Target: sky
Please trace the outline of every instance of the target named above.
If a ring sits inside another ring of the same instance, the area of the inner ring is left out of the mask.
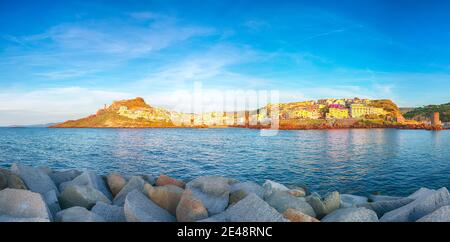
[[[403,108],[449,102],[450,64],[450,1],[440,0],[423,1],[403,0],[278,1],[252,0],[188,0],[72,1],[42,0],[38,1],[0,0],[0,125],[37,124],[56,122],[83,117],[116,100],[141,96],[151,105],[182,111],[186,111],[189,96],[196,84],[201,85],[206,103],[217,103],[217,92],[241,90],[248,91],[275,90],[279,92],[280,101],[285,102],[324,98],[390,98]]]

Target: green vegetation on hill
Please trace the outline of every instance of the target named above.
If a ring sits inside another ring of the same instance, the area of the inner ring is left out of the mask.
[[[450,103],[445,103],[447,104],[435,105],[430,105],[414,109],[406,113],[404,116],[409,119],[420,120],[429,120],[434,112],[439,112],[441,121],[446,122],[450,122]]]
[[[379,100],[372,100],[370,104],[368,105],[371,106],[381,108],[388,112],[388,116],[395,118],[402,115],[402,114],[399,108],[392,100],[386,99],[383,99]]]

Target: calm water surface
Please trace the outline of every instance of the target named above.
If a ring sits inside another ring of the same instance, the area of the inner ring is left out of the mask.
[[[94,170],[102,174],[114,171],[131,174],[165,174],[187,180],[202,175],[221,175],[244,180],[251,180],[261,183],[267,178],[289,185],[306,185],[309,189],[323,193],[332,190],[363,195],[375,192],[391,195],[405,195],[423,186],[433,188],[450,187],[450,131],[432,132],[420,130],[396,130],[384,129],[362,130],[296,131],[280,131],[277,136],[269,137],[260,136],[259,130],[239,129],[57,129],[35,128],[0,128],[0,166],[8,167],[15,161],[35,166],[46,165],[56,169],[64,169],[73,168]]]

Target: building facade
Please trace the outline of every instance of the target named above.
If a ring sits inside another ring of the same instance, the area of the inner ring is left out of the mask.
[[[329,112],[326,114],[326,118],[329,119],[344,119],[349,118],[349,110],[346,108],[329,108]]]
[[[383,108],[380,108],[367,106],[363,104],[354,104],[350,105],[350,113],[351,117],[356,118],[361,118],[366,116],[367,115],[385,115],[385,112]]]

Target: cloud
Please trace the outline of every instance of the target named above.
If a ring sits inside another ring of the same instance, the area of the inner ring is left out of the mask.
[[[354,30],[356,29],[363,28],[363,26],[362,25],[358,25],[356,26],[348,26],[350,27],[336,29],[321,33],[313,35],[304,39],[304,41],[306,41],[318,38],[325,37],[330,35],[342,33],[350,30]]]
[[[39,34],[24,36],[14,36],[6,35],[2,37],[19,47],[7,52],[0,53],[1,62],[6,65],[19,65],[23,68],[37,66],[42,66],[41,71],[34,73],[38,76],[63,79],[108,70],[138,58],[146,57],[157,52],[177,45],[187,40],[197,37],[205,37],[216,33],[214,28],[194,25],[181,24],[174,18],[156,18],[150,23],[143,24],[125,20],[104,20],[88,21],[58,24]],[[156,14],[144,13],[133,13],[135,17],[145,17],[156,16]]]
[[[245,63],[251,61],[259,55],[252,50],[247,48],[238,48],[230,45],[218,44],[199,54],[198,53],[189,55],[180,60],[161,67],[159,70],[153,71],[144,79],[137,81],[136,85],[142,86],[165,86],[171,88],[183,87],[187,84],[191,84],[195,81],[200,82],[204,82],[206,85],[215,83],[219,85],[228,83],[233,81],[240,74],[229,71],[230,67]],[[230,78],[226,80],[228,76]]]

